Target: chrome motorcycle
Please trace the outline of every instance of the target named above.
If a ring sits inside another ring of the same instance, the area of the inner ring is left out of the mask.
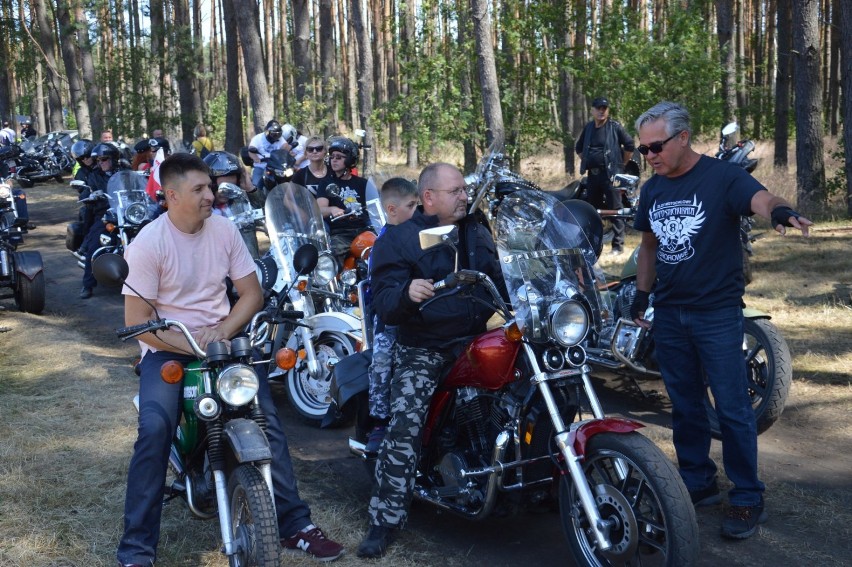
[[[601,293],[609,297],[612,308],[601,331],[588,347],[589,362],[599,370],[613,372],[627,377],[644,396],[657,397],[658,392],[645,393],[640,384],[642,379],[660,379],[660,374],[657,363],[652,329],[645,329],[636,325],[630,317],[630,308],[636,293],[636,270],[639,248],[637,247],[623,267],[620,281]],[[742,344],[742,353],[746,363],[749,395],[755,413],[758,433],[764,432],[779,419],[784,409],[792,381],[792,358],[786,342],[769,315],[756,309],[744,308],[744,334]],[[709,385],[706,389],[705,405],[713,436],[721,439],[719,423]],[[653,293],[650,307],[645,318],[653,323]]]
[[[19,219],[14,201],[15,197],[11,183],[6,179],[0,178],[0,299],[13,298],[18,308],[22,311],[38,314],[43,311],[45,304],[45,281],[42,257],[38,251],[17,251],[17,247],[22,240],[21,231],[27,226],[27,219]],[[4,292],[1,288],[9,288],[10,292]]]
[[[288,346],[300,355],[295,367],[288,370],[270,369],[270,380],[283,380],[289,399],[302,418],[311,425],[319,426],[331,401],[329,393],[331,370],[340,359],[357,351],[361,340],[360,309],[355,305],[336,309],[342,298],[336,284],[337,264],[330,251],[329,241],[316,199],[307,188],[293,183],[285,183],[274,188],[267,197],[264,210],[270,248],[267,254],[257,262],[259,279],[266,295],[267,308],[295,309],[304,313],[304,318],[298,322],[287,321],[271,325],[262,346],[263,352],[271,353]],[[317,257],[316,266],[305,272],[296,266],[296,252],[305,247],[313,249]]]

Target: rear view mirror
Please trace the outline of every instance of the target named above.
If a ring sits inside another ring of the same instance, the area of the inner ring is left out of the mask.
[[[455,235],[456,227],[453,225],[447,225],[423,230],[419,232],[419,236],[420,246],[422,250],[426,250],[435,246],[446,243],[454,247],[452,240]]]
[[[110,253],[100,255],[92,262],[92,268],[93,274],[98,282],[108,286],[114,286],[123,284],[129,273],[129,266],[121,255]]]
[[[299,275],[304,275],[313,271],[317,264],[319,256],[317,248],[311,244],[302,244],[296,251],[293,257],[293,266]]]

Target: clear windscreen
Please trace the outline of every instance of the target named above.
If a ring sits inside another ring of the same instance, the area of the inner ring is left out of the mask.
[[[287,282],[292,281],[295,276],[292,260],[296,250],[303,244],[313,244],[321,253],[330,249],[328,238],[316,198],[303,186],[289,182],[277,186],[269,193],[265,206],[266,224],[270,241],[270,250],[277,256],[278,266],[288,274]]]
[[[141,172],[129,170],[119,170],[112,175],[109,180],[107,186],[107,195],[110,206],[115,209],[126,210],[131,204],[138,203],[153,204],[146,191],[147,181],[147,177]]]
[[[596,258],[593,248],[571,211],[554,197],[544,192],[529,190],[520,190],[505,197],[499,207],[494,225],[494,236],[504,277],[518,324],[529,340],[538,341],[547,340],[547,320],[553,307],[566,300],[577,299],[588,309],[592,326],[599,331],[604,304],[598,292],[603,283],[600,275],[596,276],[593,268]]]

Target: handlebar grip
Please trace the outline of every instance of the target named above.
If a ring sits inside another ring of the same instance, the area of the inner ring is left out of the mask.
[[[282,310],[277,312],[280,317],[287,319],[300,319],[304,318],[304,312],[296,310]]]
[[[442,280],[436,282],[433,286],[433,291],[437,292],[447,288],[452,288],[456,286],[458,282],[458,278],[457,273],[452,273]]]
[[[159,327],[158,322],[154,321],[149,321],[145,323],[118,329],[115,332],[118,337],[122,339],[125,339],[154,330]]]

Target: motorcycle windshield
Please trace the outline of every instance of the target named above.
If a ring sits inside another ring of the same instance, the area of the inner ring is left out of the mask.
[[[227,205],[222,210],[222,214],[228,218],[241,229],[254,226],[254,220],[253,211],[247,194],[239,187],[230,183],[222,183],[217,188],[217,197],[222,196],[227,197]]]
[[[580,338],[585,337],[589,328],[600,331],[606,301],[599,295],[599,289],[603,289],[602,275],[597,278],[593,267],[596,257],[592,246],[572,213],[558,199],[545,192],[520,189],[505,197],[499,207],[494,225],[495,240],[504,277],[518,324],[527,339],[536,342],[554,340],[576,344],[577,340],[554,336],[562,326],[557,319],[567,312],[562,308],[575,307],[566,303],[573,301],[580,304],[588,317],[587,328]]]
[[[287,283],[292,282],[296,275],[293,265],[293,257],[297,249],[304,244],[312,244],[321,252],[330,250],[329,241],[316,199],[307,188],[292,182],[277,185],[269,194],[265,204],[265,217],[270,243],[270,249],[275,255],[280,268],[287,272]]]
[[[385,212],[381,203],[378,185],[374,177],[370,177],[367,182],[366,195],[366,203],[371,225],[374,231],[378,234],[386,223],[386,219]]]
[[[119,170],[112,175],[109,180],[107,186],[107,196],[110,207],[119,212],[125,212],[132,204],[139,203],[146,205],[153,204],[146,191],[147,179],[143,173],[131,170]]]

